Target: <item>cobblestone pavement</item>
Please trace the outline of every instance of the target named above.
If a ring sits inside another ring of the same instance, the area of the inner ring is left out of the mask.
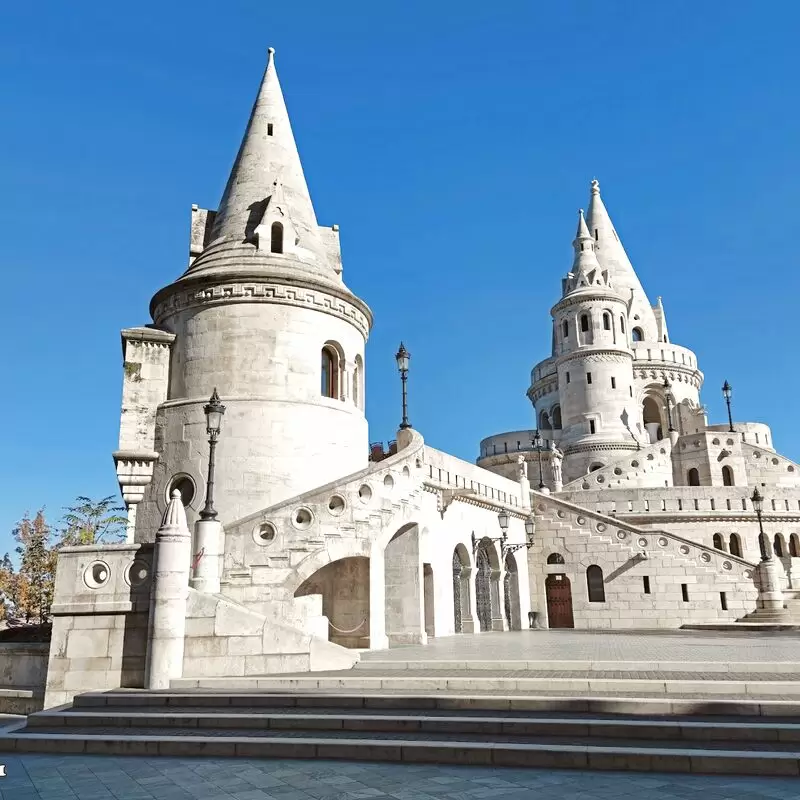
[[[796,631],[782,632],[764,632],[744,631],[740,633],[704,631],[649,631],[643,632],[552,630],[528,630],[519,632],[489,632],[478,635],[450,636],[431,640],[424,646],[404,646],[361,654],[363,662],[377,662],[383,660],[432,661],[442,660],[529,661],[566,660],[599,661],[646,661],[661,662],[676,661],[729,662],[781,661],[800,662],[800,633]]]
[[[489,800],[640,800],[647,797],[663,800],[796,800],[800,794],[798,779],[547,770],[500,769],[427,765],[402,765],[365,762],[189,759],[129,757],[28,755],[5,758],[6,778],[0,778],[1,800],[366,800],[383,797],[393,800]]]

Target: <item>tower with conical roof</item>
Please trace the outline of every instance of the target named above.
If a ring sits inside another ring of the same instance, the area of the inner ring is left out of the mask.
[[[573,242],[574,258],[572,269],[564,279],[562,297],[551,311],[554,323],[555,341],[554,356],[558,379],[560,405],[558,419],[561,425],[560,444],[567,457],[565,473],[567,480],[621,455],[620,451],[635,450],[638,445],[631,429],[633,410],[633,357],[627,342],[625,320],[627,308],[623,295],[617,290],[611,271],[599,262],[596,251],[596,240],[591,236],[582,209],[579,213],[576,236]]]
[[[190,265],[182,276],[156,293],[150,305],[154,325],[134,330],[145,340],[160,335],[171,351],[157,371],[139,370],[140,385],[133,387],[126,367],[122,414],[138,413],[139,430],[119,441],[124,456],[149,450],[155,465],[137,515],[136,539],[152,534],[174,488],[180,489],[191,525],[204,501],[208,448],[203,407],[216,386],[227,409],[217,451],[215,505],[228,522],[367,466],[368,435],[364,409],[364,347],[372,322],[371,311],[343,284],[338,228],[318,226],[270,47],[268,62],[241,144],[217,212],[193,207]],[[146,413],[136,403],[143,395],[152,408]]]

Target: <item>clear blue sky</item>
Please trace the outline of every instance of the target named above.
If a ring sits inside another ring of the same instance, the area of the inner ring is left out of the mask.
[[[323,2],[61,2],[5,3],[0,11],[0,261],[4,339],[0,460],[0,552],[11,547],[10,530],[24,512],[44,505],[53,522],[78,493],[99,497],[117,491],[111,453],[116,448],[122,371],[119,329],[148,322],[148,299],[186,267],[190,204],[216,208],[271,44],[277,49],[277,63],[319,220],[341,225],[346,283],[372,306],[376,322],[367,350],[367,400],[372,440],[392,439],[399,416],[394,351],[403,338],[412,354],[411,421],[433,445],[473,461],[481,437],[533,423],[525,393],[532,364],[549,353],[551,307],[569,265],[576,209],[587,204],[589,180],[599,177],[607,206],[652,302],[662,294],[672,340],[695,349],[706,376],[704,399],[713,422],[724,418],[720,384],[731,380],[737,418],[770,422],[779,449],[800,459],[800,433],[794,417],[800,383],[795,347],[798,312],[797,188],[800,115],[795,78],[800,3],[597,2]]]

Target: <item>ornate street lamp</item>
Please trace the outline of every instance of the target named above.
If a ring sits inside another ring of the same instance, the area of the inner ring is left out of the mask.
[[[540,491],[546,487],[543,481],[542,452],[543,441],[540,433],[537,427],[532,438],[532,444],[538,453],[538,457],[540,478],[539,486],[538,487]]]
[[[512,544],[510,545],[504,542],[502,546],[502,553],[503,561],[508,553],[512,553],[523,548],[530,549],[534,543],[534,539],[535,525],[534,518],[532,515],[525,519],[525,524],[526,539],[524,543]]]
[[[225,412],[225,406],[221,403],[215,386],[209,402],[204,408],[207,424],[207,433],[209,437],[209,459],[205,505],[200,514],[202,520],[216,520],[217,512],[214,507],[215,454],[215,448],[221,430],[222,418]]]
[[[399,429],[407,429],[412,427],[408,421],[407,406],[407,380],[409,367],[410,355],[401,341],[398,351],[395,356],[402,383],[402,421]]]
[[[764,534],[762,517],[763,507],[763,499],[764,499],[756,487],[751,498],[751,501],[758,520],[759,526],[760,540],[764,545],[764,552],[762,560],[766,561],[770,559],[772,555],[772,548],[768,540]]]
[[[675,430],[672,423],[671,406],[671,384],[668,379],[665,378],[664,387],[666,403],[666,407],[668,418],[668,432],[672,432]]]
[[[472,547],[473,556],[477,552],[481,541],[487,540],[493,543],[496,542],[505,542],[507,538],[507,532],[509,525],[509,515],[507,511],[501,510],[498,514],[498,520],[502,533],[501,537],[497,537],[493,538],[489,537],[483,537],[479,541],[475,536],[474,530],[471,535]]]
[[[731,407],[732,388],[726,379],[722,388],[722,392],[726,402],[729,421],[729,431],[734,433],[734,428],[732,420]]]

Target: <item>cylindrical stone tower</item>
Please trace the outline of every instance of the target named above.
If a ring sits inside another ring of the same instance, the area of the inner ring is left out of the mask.
[[[337,225],[323,229],[317,223],[270,49],[269,62],[235,163],[217,213],[194,209],[191,266],[178,280],[156,293],[150,305],[155,326],[176,336],[171,351],[166,399],[157,408],[154,444],[158,455],[154,475],[136,518],[136,540],[152,539],[172,489],[180,489],[191,525],[204,501],[208,446],[203,408],[215,386],[227,409],[217,448],[215,505],[224,524],[363,468],[367,464],[368,434],[364,410],[364,350],[372,319],[370,309],[343,284]]]
[[[555,348],[562,426],[560,447],[565,453],[564,478],[567,482],[638,447],[635,432],[640,421],[633,397],[633,355],[628,342],[625,301],[612,284],[608,271],[603,269],[597,259],[593,241],[581,211],[574,246],[575,258],[572,270],[565,280],[562,299],[552,308],[556,339]]]

